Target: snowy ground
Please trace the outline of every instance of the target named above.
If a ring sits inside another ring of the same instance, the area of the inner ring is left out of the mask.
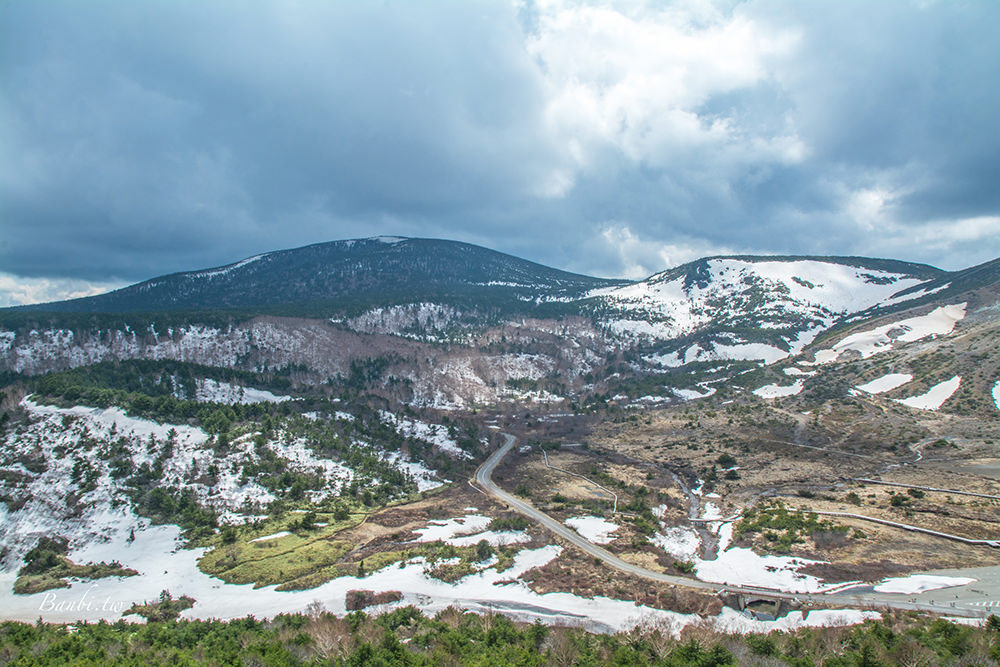
[[[693,561],[697,559],[701,545],[701,539],[693,529],[679,526],[663,528],[663,532],[657,533],[649,538],[650,542],[661,548],[668,554],[681,561]]]
[[[291,400],[291,396],[283,395],[276,395],[269,391],[222,382],[218,382],[211,379],[200,379],[197,384],[196,393],[196,400],[206,402],[213,402],[229,404],[247,404],[267,402],[272,403],[279,403]]]
[[[955,376],[950,379],[935,385],[929,389],[926,393],[904,399],[895,399],[900,403],[909,407],[924,410],[937,410],[958,390],[961,380],[960,376]]]
[[[992,396],[997,407],[1000,411],[1000,382],[997,382],[992,389]]]
[[[700,557],[701,537],[690,527],[660,527],[664,530],[650,538],[650,542],[660,547],[674,558],[694,564],[696,577],[704,581],[734,585],[758,586],[795,593],[820,592],[840,587],[844,584],[829,585],[816,577],[800,573],[799,569],[818,562],[799,558],[758,554],[747,548],[730,547],[735,523],[721,520],[708,523],[709,530],[718,535],[718,556],[708,561]],[[708,501],[703,508],[702,519],[721,519],[722,515],[717,505]]]
[[[938,307],[926,315],[902,320],[867,331],[859,332],[846,337],[837,343],[830,349],[817,351],[815,355],[816,363],[823,364],[836,361],[843,352],[850,350],[856,351],[864,358],[889,350],[898,342],[912,342],[932,336],[949,334],[953,331],[956,323],[964,318],[967,303]]]
[[[886,593],[915,594],[938,589],[964,585],[975,582],[975,579],[964,577],[953,577],[933,575],[921,575],[917,574],[906,577],[885,579],[874,587],[875,592]]]
[[[870,394],[880,394],[890,391],[911,381],[914,376],[907,374],[890,373],[882,376],[862,385],[857,385],[856,388]]]
[[[492,546],[503,546],[527,542],[531,539],[524,531],[485,531],[491,521],[489,517],[473,514],[464,516],[445,520],[430,521],[428,526],[414,531],[419,535],[413,542],[431,542],[439,540],[453,546],[473,546],[484,540]]]
[[[802,380],[797,380],[791,385],[784,386],[773,384],[763,386],[753,391],[754,394],[762,398],[770,399],[794,395],[796,395],[802,391],[804,385]]]
[[[197,561],[204,550],[178,549],[178,528],[171,526],[150,527],[132,517],[122,516],[112,540],[72,551],[71,557],[78,562],[117,560],[140,571],[137,577],[72,583],[71,588],[23,596],[12,595],[13,571],[0,573],[0,619],[63,622],[79,620],[117,619],[135,602],[157,599],[161,590],[169,590],[173,596],[188,595],[196,600],[194,607],[181,613],[184,618],[229,619],[251,615],[266,619],[281,613],[303,612],[315,601],[333,613],[346,614],[345,599],[348,590],[401,591],[403,600],[381,608],[385,610],[411,604],[431,615],[451,606],[481,612],[501,612],[522,620],[577,625],[600,631],[616,631],[653,623],[676,635],[686,625],[704,623],[701,617],[637,606],[633,601],[599,597],[588,599],[565,593],[536,594],[516,578],[557,558],[562,549],[556,545],[519,551],[511,568],[500,573],[492,566],[449,585],[427,575],[429,565],[419,558],[383,569],[362,578],[344,576],[308,591],[280,592],[271,587],[227,584],[198,570]],[[734,632],[764,632],[806,626],[842,625],[856,623],[878,614],[858,611],[812,612],[805,618],[796,612],[774,622],[756,621],[727,608],[718,616],[707,620],[724,630]],[[136,527],[136,541],[127,543],[129,528]]]
[[[383,453],[383,458],[394,466],[410,474],[414,479],[417,485],[418,491],[422,492],[443,486],[448,480],[441,481],[438,477],[437,473],[418,462],[411,461],[406,459],[396,452]]]
[[[706,398],[715,394],[716,390],[714,387],[707,387],[705,393],[702,393],[696,390],[690,389],[670,389],[676,396],[685,400],[693,400]]]
[[[587,540],[596,544],[608,544],[617,538],[611,534],[618,530],[619,526],[600,517],[592,516],[582,516],[566,519],[565,524],[574,530]]]
[[[455,439],[449,436],[448,430],[445,426],[431,424],[415,419],[400,417],[388,411],[380,411],[381,418],[392,426],[403,436],[423,440],[432,444],[451,456],[461,458],[471,458],[469,454],[460,448]]]
[[[133,505],[124,476],[129,470],[151,465],[156,486],[191,490],[200,505],[216,512],[221,523],[238,524],[259,518],[276,498],[254,477],[245,475],[245,467],[259,461],[258,447],[267,448],[287,470],[322,476],[324,486],[307,494],[315,501],[336,493],[354,478],[354,472],[340,463],[317,455],[306,440],[281,431],[257,446],[251,433],[232,440],[225,449],[217,451],[208,435],[200,429],[184,425],[161,424],[127,416],[120,408],[56,407],[36,404],[28,397],[22,403],[30,419],[9,432],[3,444],[7,462],[0,470],[13,472],[5,483],[6,492],[28,498],[16,511],[0,513],[0,543],[5,547],[4,562],[15,565],[42,535],[59,535],[68,539],[72,548],[106,536],[122,513]],[[397,453],[381,454],[387,461],[412,475],[421,491],[442,485],[435,472],[416,462],[405,460]],[[484,536],[498,542],[517,542],[518,536]],[[19,458],[33,461],[30,471],[15,461]],[[127,472],[114,472],[124,465]]]

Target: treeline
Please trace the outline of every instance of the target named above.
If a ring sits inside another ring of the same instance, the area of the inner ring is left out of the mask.
[[[133,393],[142,393],[152,397],[171,395],[194,399],[197,379],[207,378],[218,381],[284,390],[292,386],[288,376],[293,372],[306,369],[297,365],[278,368],[259,373],[231,368],[210,366],[175,360],[132,359],[117,361],[105,361],[45,375],[36,379],[35,383],[39,391],[64,390],[68,387],[109,389]]]
[[[197,365],[184,362],[152,360],[130,360],[101,363],[45,375],[34,379],[30,386],[38,399],[101,407],[121,406],[130,416],[156,420],[162,422],[199,423],[210,433],[225,433],[235,422],[260,421],[288,416],[298,411],[288,402],[239,404],[231,405],[194,401],[196,378],[207,378],[225,382],[237,382],[275,388],[289,385],[286,375],[291,371],[284,369],[266,375],[231,369]]]
[[[142,626],[121,622],[71,626],[7,622],[0,625],[0,654],[5,665],[275,665],[325,665],[381,667],[455,665],[483,666],[612,665],[671,667],[721,667],[747,664],[838,667],[887,667],[895,665],[996,665],[1000,655],[1000,622],[993,616],[983,629],[913,616],[894,616],[848,628],[805,629],[761,635],[726,635],[699,628],[675,639],[663,628],[649,628],[611,635],[592,634],[579,629],[515,623],[503,616],[464,614],[452,607],[430,620],[410,606],[374,618],[355,611],[342,618],[318,610],[308,615],[282,615],[269,622],[248,618],[226,621],[153,621]]]

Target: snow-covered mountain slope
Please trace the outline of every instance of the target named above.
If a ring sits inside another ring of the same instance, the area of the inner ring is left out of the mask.
[[[754,382],[746,386],[758,395],[766,394],[777,380],[778,386],[787,384],[787,376],[801,378],[800,392],[808,403],[850,394],[859,399],[882,402],[883,408],[895,404],[918,410],[941,411],[993,420],[996,412],[991,392],[1000,377],[1000,283],[967,285],[971,288],[960,292],[947,291],[951,296],[918,297],[919,305],[903,310],[891,305],[871,309],[877,316],[854,315],[824,333],[802,353],[771,368],[758,371]],[[910,294],[921,294],[924,290],[910,290]]]
[[[820,332],[845,317],[884,302],[902,290],[909,289],[940,273],[931,267],[897,262],[851,258],[796,258],[718,257],[701,260],[651,277],[632,285],[597,289],[590,293],[607,327],[616,334],[652,342],[669,341],[653,359],[666,366],[717,359],[762,359],[770,363],[803,349]]]
[[[598,371],[614,341],[606,341],[593,325],[581,319],[557,322],[525,321],[500,327],[472,345],[439,346],[394,335],[357,333],[326,321],[273,317],[260,317],[229,327],[183,326],[162,332],[152,325],[145,331],[55,329],[8,333],[10,344],[0,349],[0,369],[31,376],[108,361],[135,359],[174,360],[218,367],[248,370],[294,366],[302,368],[308,384],[321,384],[332,378],[351,379],[353,365],[380,359],[385,363],[366,379],[370,389],[391,391],[398,398],[417,407],[463,408],[526,398],[509,389],[509,382],[533,382],[553,377],[566,386],[582,383],[581,376]],[[224,387],[202,383],[201,392],[217,401],[279,400],[283,397],[231,389],[224,397]]]
[[[590,392],[635,393],[619,386],[637,376],[668,373],[684,365],[719,366],[713,382],[754,363],[773,364],[798,353],[832,334],[920,305],[958,306],[1000,281],[1000,260],[955,273],[901,261],[845,257],[710,257],[678,267],[639,282],[611,281],[570,274],[467,244],[421,239],[378,238],[330,243],[257,256],[225,267],[158,278],[111,294],[29,310],[0,309],[0,371],[32,375],[110,360],[169,359],[250,371],[287,366],[302,368],[301,383],[314,386],[351,376],[353,364],[382,359],[380,377],[369,377],[367,389],[414,406],[464,409],[521,400],[548,403]],[[252,314],[267,309],[253,303],[279,303],[309,310],[309,318]],[[677,389],[695,389],[673,381],[666,393],[656,388],[634,396],[674,396]],[[45,308],[120,311],[96,314],[40,312]],[[180,308],[205,308],[198,313],[176,311]]]

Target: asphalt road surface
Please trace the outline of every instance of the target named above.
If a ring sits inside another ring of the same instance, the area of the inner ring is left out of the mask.
[[[674,575],[651,571],[623,560],[601,547],[587,540],[574,531],[523,500],[499,488],[492,480],[492,473],[501,460],[507,455],[516,443],[516,437],[502,432],[504,443],[476,470],[475,481],[489,495],[507,505],[513,510],[535,521],[560,538],[614,568],[641,578],[668,584],[717,592],[724,591],[768,598],[797,600],[825,605],[858,608],[875,608],[888,607],[896,609],[923,611],[963,617],[984,617],[993,612],[1000,613],[1000,579],[997,568],[987,568],[990,577],[967,586],[937,590],[915,595],[877,593],[870,590],[854,592],[807,594],[785,592],[762,587],[722,585]],[[997,601],[997,608],[990,605],[991,601]],[[960,571],[954,571],[955,576],[962,576]]]

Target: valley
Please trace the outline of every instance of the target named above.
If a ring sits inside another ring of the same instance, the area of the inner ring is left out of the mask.
[[[675,634],[695,625],[744,632],[858,623],[888,609],[984,620],[1000,598],[1000,419],[999,266],[947,273],[922,265],[854,258],[708,258],[631,284],[574,276],[459,243],[370,238],[266,255],[215,269],[159,279],[91,299],[0,312],[2,444],[0,451],[0,606],[4,620],[116,620],[165,593],[190,599],[182,619],[265,617],[316,610],[381,614],[412,606],[430,616],[452,607],[610,633],[658,622]],[[305,300],[297,276],[336,259],[336,280],[315,282]]]

